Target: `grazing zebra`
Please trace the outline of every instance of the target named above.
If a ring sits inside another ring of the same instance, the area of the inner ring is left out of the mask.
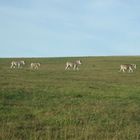
[[[32,63],[30,64],[31,68],[32,69],[39,69],[40,65],[40,63]]]
[[[65,70],[72,68],[74,69],[72,70],[79,70],[78,66],[82,64],[81,61],[82,60],[78,60],[74,62],[66,62],[66,65]]]
[[[136,69],[136,64],[121,64],[120,67],[120,73],[121,71],[125,72],[126,71],[131,72],[135,71],[133,70]]]
[[[12,61],[11,63],[11,67],[9,68],[22,68],[25,64],[26,63],[22,60],[23,61]]]

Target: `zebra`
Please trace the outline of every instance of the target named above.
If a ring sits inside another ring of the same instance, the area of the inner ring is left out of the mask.
[[[26,63],[22,60],[20,61],[12,61],[11,63],[11,67],[9,68],[22,68],[25,64]]]
[[[38,69],[40,67],[40,63],[32,63],[30,64],[31,68],[32,69]]]
[[[121,64],[120,67],[120,73],[121,71],[125,72],[126,71],[131,72],[135,71],[133,70],[136,69],[136,64]]]
[[[67,69],[73,68],[73,70],[79,70],[78,66],[82,64],[81,60],[77,60],[73,62],[66,62],[66,65],[65,70],[69,70]]]

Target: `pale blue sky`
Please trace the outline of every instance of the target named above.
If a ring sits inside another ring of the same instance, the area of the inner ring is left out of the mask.
[[[0,57],[48,57],[71,56],[82,56],[123,55],[140,55],[140,0],[0,0]]]

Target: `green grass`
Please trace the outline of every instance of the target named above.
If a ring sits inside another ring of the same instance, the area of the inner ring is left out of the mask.
[[[79,71],[68,70],[70,71],[64,71],[66,60],[72,61],[79,58],[36,58],[24,59],[27,65],[22,69],[10,69],[10,64],[13,59],[0,59],[0,140],[140,140],[140,57],[81,57],[82,63]],[[119,73],[119,65],[124,63],[133,63],[137,64],[137,69],[132,73]],[[41,66],[39,70],[30,70],[29,66],[31,62],[40,62]]]

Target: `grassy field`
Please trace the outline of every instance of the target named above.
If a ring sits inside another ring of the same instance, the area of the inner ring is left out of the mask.
[[[71,70],[67,71],[64,70],[66,61],[68,60],[72,61],[79,58],[36,58],[24,59],[27,65],[22,69],[10,69],[10,64],[12,60],[19,60],[17,59],[0,59],[0,140],[140,140],[140,57],[81,57],[82,63],[79,71],[75,71]],[[137,69],[132,73],[119,73],[119,65],[123,63],[133,63],[137,64]],[[39,70],[29,70],[30,62],[40,62],[41,66]]]

